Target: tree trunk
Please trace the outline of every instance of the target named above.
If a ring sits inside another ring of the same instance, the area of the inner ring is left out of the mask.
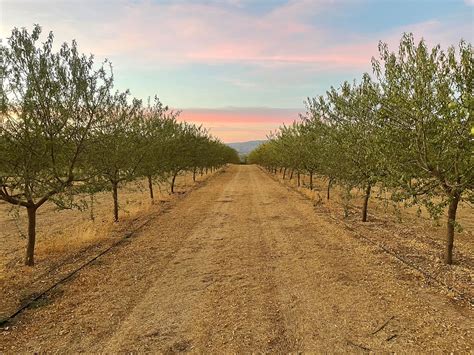
[[[330,198],[330,191],[332,184],[333,180],[330,178],[328,182],[327,189],[327,200],[331,199]]]
[[[31,207],[27,207],[28,223],[28,239],[27,244],[25,261],[25,265],[30,266],[34,266],[34,254],[36,235],[36,211],[37,209],[35,205]]]
[[[171,187],[171,193],[174,193],[174,189],[176,177],[178,173],[177,172],[175,173],[174,174],[172,178]]]
[[[292,168],[291,170],[289,180],[291,181],[293,177],[294,170]]]
[[[313,190],[313,172],[310,172],[309,178],[309,182],[310,190]]]
[[[150,197],[152,201],[154,200],[154,196],[153,185],[152,177],[150,175],[146,178],[148,178],[148,185],[149,189]]]
[[[449,204],[448,213],[447,230],[447,234],[446,251],[445,260],[446,264],[451,265],[453,260],[452,259],[454,240],[454,234],[456,217],[457,209],[460,198],[460,194],[456,193],[452,198]]]
[[[283,171],[283,179],[285,179],[286,175],[287,168],[285,167]]]
[[[366,222],[367,221],[367,217],[368,203],[371,191],[371,186],[370,182],[367,186],[364,198],[364,201],[362,211],[362,222]]]
[[[297,175],[297,186],[300,187],[301,183],[300,173],[298,170]]]
[[[205,170],[206,176],[208,173],[208,168],[206,166]]]
[[[194,168],[193,173],[193,182],[197,181],[196,180],[196,168]]]
[[[113,190],[112,190],[114,205],[114,221],[117,222],[118,222],[119,218],[118,212],[119,208],[118,199],[118,183],[116,182],[112,182],[112,184]]]

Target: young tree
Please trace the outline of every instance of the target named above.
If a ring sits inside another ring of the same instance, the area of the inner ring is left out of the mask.
[[[113,80],[110,68],[103,65],[96,69],[92,58],[79,54],[75,40],[69,45],[64,43],[58,52],[53,52],[53,33],[49,34],[44,43],[38,44],[42,29],[36,25],[31,33],[24,29],[14,29],[6,45],[1,47],[1,55],[4,61],[2,70],[4,74],[1,93],[0,148],[0,199],[12,204],[24,207],[27,211],[28,219],[28,236],[25,265],[34,266],[34,252],[36,236],[36,212],[48,199],[60,203],[60,194],[65,193],[75,182],[84,178],[84,173],[76,168],[83,157],[85,144],[100,116],[102,103],[107,96]]]
[[[309,98],[305,101],[306,111],[304,114],[300,114],[300,119],[308,132],[309,140],[308,145],[312,145],[308,153],[313,152],[313,156],[315,167],[315,172],[321,177],[327,179],[327,191],[326,196],[328,201],[330,198],[330,189],[335,182],[340,170],[341,158],[341,152],[338,141],[338,135],[333,123],[326,116],[326,105],[325,97],[320,96],[315,98]]]
[[[169,146],[173,144],[173,136],[177,129],[178,124],[175,119],[179,116],[179,111],[173,111],[168,109],[168,107],[163,105],[157,97],[155,97],[154,103],[144,110],[140,119],[140,128],[139,133],[141,137],[142,144],[147,148],[143,151],[145,155],[139,167],[139,175],[146,177],[148,183],[148,187],[151,200],[154,201],[153,181],[163,182],[167,179],[167,167],[168,163],[166,154]]]
[[[318,158],[310,164],[321,173],[349,187],[356,186],[366,189],[361,220],[367,220],[367,208],[372,187],[376,182],[392,189],[392,198],[410,200],[414,203],[423,203],[432,215],[437,216],[447,207],[447,232],[445,262],[451,265],[457,209],[461,200],[474,201],[474,117],[474,102],[472,89],[474,84],[472,45],[461,40],[457,51],[453,46],[444,51],[439,46],[429,49],[423,40],[415,44],[412,34],[404,34],[397,53],[389,52],[387,44],[379,43],[380,61],[373,59],[373,66],[378,82],[373,82],[366,73],[361,83],[353,85],[346,83],[338,90],[332,88],[326,95],[307,100],[307,112],[303,119],[303,127],[299,123],[291,130],[284,128],[272,136],[271,140],[250,153],[249,160],[275,172],[276,165],[308,170],[308,159],[313,159],[314,154],[320,155],[324,164],[318,165]],[[305,142],[307,124],[313,124],[314,136]],[[319,138],[319,142],[302,154],[302,146],[307,147]]]
[[[118,188],[120,184],[133,179],[138,176],[137,172],[144,158],[148,147],[144,143],[141,131],[140,119],[142,114],[141,109],[141,101],[134,99],[129,104],[129,91],[122,93],[117,93],[110,98],[100,124],[96,127],[93,137],[89,140],[87,148],[88,164],[89,169],[94,172],[94,175],[100,179],[96,181],[102,186],[105,186],[104,181],[107,182],[109,187],[112,191],[114,206],[113,211],[114,221],[118,223],[119,217],[119,203]]]
[[[474,185],[474,141],[469,132],[474,124],[473,112],[474,102],[472,89],[474,84],[472,45],[462,41],[459,44],[457,52],[453,46],[444,52],[439,45],[429,49],[423,40],[416,45],[412,34],[404,34],[397,53],[390,52],[387,45],[383,43],[379,43],[380,61],[373,60],[374,70],[381,84],[384,97],[382,104],[385,154],[395,186],[403,191],[406,198],[412,197],[415,202],[425,204],[433,215],[441,211],[447,205],[447,229],[445,261],[448,265],[452,263],[454,235],[457,208],[460,201],[464,198],[472,200]]]
[[[378,85],[373,82],[368,75],[364,74],[361,83],[352,85],[346,82],[342,86],[340,90],[332,88],[327,94],[326,104],[324,108],[326,120],[331,123],[332,131],[332,137],[337,143],[337,151],[335,155],[338,159],[337,179],[349,186],[356,186],[364,190],[364,198],[361,216],[363,222],[367,221],[368,204],[372,188],[376,183],[381,181],[385,173],[384,160],[380,148],[379,127],[377,117],[379,113],[380,97]]]
[[[182,122],[177,125],[174,133],[170,141],[166,151],[167,157],[167,169],[171,178],[170,185],[171,194],[175,192],[175,184],[177,176],[182,172],[188,170],[191,164],[191,158],[193,153],[190,148],[190,143],[193,138],[194,140],[194,135],[196,127],[193,125],[183,122]]]

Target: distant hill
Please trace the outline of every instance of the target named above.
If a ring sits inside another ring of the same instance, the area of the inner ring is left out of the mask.
[[[263,143],[267,141],[265,140],[257,140],[253,141],[229,143],[227,145],[233,148],[238,152],[240,156],[245,155],[247,155],[253,150]]]

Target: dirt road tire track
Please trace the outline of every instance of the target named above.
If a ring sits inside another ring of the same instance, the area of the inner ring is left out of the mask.
[[[0,351],[103,351],[107,352],[128,351],[266,351],[277,352],[300,351],[360,351],[364,349],[393,351],[472,350],[473,311],[452,302],[434,287],[426,287],[418,275],[409,269],[402,269],[388,256],[375,248],[348,237],[343,228],[316,214],[311,203],[296,193],[288,190],[254,166],[233,166],[204,186],[177,203],[173,209],[155,219],[141,231],[139,237],[101,259],[99,263],[80,273],[75,279],[52,294],[48,303],[37,309],[28,310],[20,316],[12,328],[0,334]],[[388,320],[382,330],[373,332]]]

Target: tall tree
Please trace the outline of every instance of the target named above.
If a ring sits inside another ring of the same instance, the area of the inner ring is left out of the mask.
[[[355,186],[364,190],[364,197],[361,216],[363,222],[367,221],[368,211],[368,204],[372,188],[376,183],[381,181],[385,173],[384,160],[379,146],[380,142],[377,115],[379,114],[380,96],[378,85],[371,80],[368,74],[364,74],[360,84],[355,83],[351,85],[346,81],[339,90],[332,88],[327,93],[326,105],[324,105],[325,117],[332,128],[332,139],[337,142],[337,151],[333,152],[338,161],[337,179],[351,187]]]
[[[174,111],[163,105],[157,97],[155,97],[153,104],[148,106],[142,113],[142,117],[140,117],[140,128],[139,132],[143,146],[145,147],[144,153],[145,155],[139,167],[139,174],[147,179],[149,192],[151,200],[154,201],[154,192],[153,185],[155,181],[162,182],[167,180],[169,161],[166,155],[173,143],[173,137],[176,133],[179,125],[176,121],[180,111]]]
[[[398,53],[390,52],[386,43],[379,43],[380,61],[373,60],[374,70],[382,86],[384,97],[382,105],[386,160],[390,163],[391,175],[397,177],[395,186],[403,190],[405,197],[412,197],[414,201],[426,205],[432,214],[437,214],[447,205],[447,228],[445,262],[450,265],[453,260],[454,235],[457,209],[460,201],[464,198],[472,200],[474,185],[474,141],[469,133],[474,124],[474,104],[473,93],[474,81],[472,45],[461,40],[457,51],[453,46],[444,51],[439,45],[430,49],[423,40],[416,45],[412,34],[405,34],[400,41]]]
[[[97,181],[101,186],[105,186],[104,181],[107,183],[112,192],[113,202],[113,214],[115,223],[119,220],[119,202],[118,189],[120,184],[133,179],[137,177],[139,168],[145,157],[146,151],[149,147],[146,146],[141,133],[140,119],[142,114],[141,110],[142,108],[140,100],[132,99],[129,104],[129,91],[122,93],[116,93],[110,97],[106,110],[99,125],[97,125],[95,132],[87,147],[88,165],[96,177],[100,177]]]
[[[25,264],[30,266],[34,265],[34,253],[36,237],[36,212],[47,200],[60,201],[60,195],[66,192],[75,181],[84,179],[84,172],[77,169],[78,165],[83,157],[85,144],[101,114],[102,103],[106,98],[113,81],[110,67],[105,65],[95,68],[92,56],[87,57],[79,53],[75,40],[70,44],[64,43],[58,52],[53,51],[53,34],[49,33],[44,43],[40,44],[41,27],[35,26],[31,34],[25,29],[14,29],[6,45],[1,47],[1,55],[4,60],[3,67],[4,77],[1,93],[0,145],[2,150],[0,156],[0,199],[12,204],[25,207],[28,217],[28,238],[26,251]]]

